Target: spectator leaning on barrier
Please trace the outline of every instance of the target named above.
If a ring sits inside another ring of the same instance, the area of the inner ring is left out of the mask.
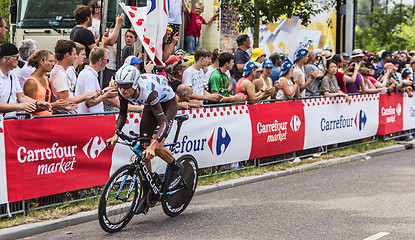
[[[280,54],[281,53],[275,52],[271,54],[269,58],[272,62],[273,63],[273,67],[271,75],[269,76],[272,80],[274,85],[278,80],[280,75],[281,69],[281,65],[283,60]]]
[[[375,87],[371,80],[369,79],[370,75],[370,71],[369,68],[365,67],[361,67],[359,70],[359,74],[360,73],[362,77],[361,90],[362,93],[378,93],[383,89]]]
[[[279,84],[274,85],[272,79],[269,77],[272,72],[273,68],[273,64],[271,60],[267,59],[265,59],[262,64],[262,72],[259,78],[254,80],[253,85],[254,83],[254,92],[264,92],[264,89],[274,87],[274,89],[278,89],[279,88]],[[271,98],[275,98],[276,94],[275,90],[266,100],[270,100]]]
[[[104,70],[105,66],[109,62],[108,55],[108,50],[104,48],[97,48],[92,49],[89,59],[90,64],[85,66],[85,68],[80,72],[76,86],[75,91],[75,96],[80,96],[88,92],[96,91],[101,89],[98,82],[98,72]],[[104,90],[103,94],[93,99],[87,100],[79,104],[78,113],[100,113],[104,112],[104,107],[103,100],[111,104],[110,100],[115,98],[118,94],[116,88],[108,88]]]
[[[211,94],[207,92],[204,86],[204,73],[203,68],[207,67],[210,62],[210,58],[211,54],[207,49],[200,48],[195,51],[195,63],[184,71],[182,80],[183,84],[186,84],[192,87],[193,92],[192,99],[207,100],[217,102],[221,101],[223,97],[218,94]]]
[[[95,97],[100,93],[96,91],[88,92],[84,94],[78,96],[74,96],[76,84],[76,74],[75,77],[75,81],[73,81],[68,73],[69,68],[73,68],[73,64],[75,60],[78,56],[76,53],[76,46],[75,42],[67,40],[58,40],[55,46],[55,55],[58,62],[54,67],[51,72],[51,76],[50,81],[53,94],[59,99],[76,104],[80,103],[86,100],[91,99]],[[53,114],[75,114],[76,110],[60,109],[58,110],[54,110]]]
[[[245,63],[249,62],[250,58],[249,53],[248,55],[247,50],[251,48],[251,42],[249,36],[245,34],[238,36],[236,40],[238,47],[235,51],[234,54],[234,61],[233,74],[237,82],[242,76],[244,65]]]
[[[327,64],[328,68],[325,75],[322,80],[320,88],[320,93],[326,97],[331,97],[344,96],[349,104],[351,103],[351,99],[347,94],[340,90],[335,74],[339,71],[337,65],[339,64],[332,60],[329,60]]]
[[[36,69],[26,80],[24,84],[23,88],[25,95],[39,101],[45,101],[52,104],[51,105],[53,109],[65,109],[72,110],[77,108],[76,104],[69,103],[60,99],[51,103],[52,95],[49,80],[46,76],[47,73],[51,72],[54,66],[54,62],[55,58],[52,52],[48,50],[40,49],[28,59],[28,64]],[[46,110],[42,111],[38,111],[31,114],[35,116],[48,115],[52,115],[52,111]]]
[[[38,101],[31,98],[25,95],[16,76],[10,71],[17,67],[18,61],[18,50],[16,46],[9,43],[7,43],[0,46],[0,113],[2,113],[3,117],[14,117],[17,110],[25,111],[30,113],[39,110],[51,110],[51,104],[44,101]]]
[[[74,14],[76,25],[72,30],[70,34],[70,39],[73,41],[78,42],[84,45],[86,49],[86,53],[87,57],[89,57],[90,51],[95,47],[97,47],[96,39],[95,39],[93,34],[90,30],[86,29],[92,25],[92,18],[91,11],[89,7],[84,5],[78,5],[74,12]]]
[[[219,55],[219,68],[212,73],[209,79],[209,92],[215,94],[219,94],[223,96],[223,102],[239,102],[244,100],[246,96],[242,94],[238,94],[234,96],[230,95],[232,88],[229,84],[231,81],[230,77],[226,73],[232,69],[234,64],[234,56],[230,53],[226,52]]]
[[[271,95],[273,91],[276,91],[272,88],[268,88],[263,91],[265,92],[259,91],[261,92],[254,93],[253,88],[253,82],[255,78],[255,73],[258,65],[257,65],[253,62],[248,62],[244,65],[243,72],[243,78],[239,79],[235,88],[235,93],[237,94],[241,93],[247,96],[246,100],[251,102],[249,103],[256,103],[267,98]]]
[[[198,108],[202,107],[202,103],[200,101],[192,99],[190,99],[192,94],[192,89],[189,85],[183,84],[182,84],[177,87],[176,92],[175,90],[177,101],[178,99],[179,108],[184,109],[194,108]]]
[[[30,66],[29,65],[27,61],[28,61],[29,57],[33,55],[38,49],[38,42],[34,40],[30,39],[24,39],[26,40],[22,40],[19,44],[19,54],[21,59],[24,64],[21,68],[19,67],[16,68],[12,70],[16,75],[17,76],[22,87],[23,87],[24,82],[30,74],[31,75],[35,70],[35,68]]]
[[[351,94],[352,93],[356,94],[360,92],[362,80],[362,76],[359,72],[359,70],[358,69],[355,80],[353,83],[346,82],[346,86],[347,94]],[[363,62],[359,63],[353,60],[352,60],[348,67],[347,68],[347,76],[351,77],[354,73],[356,68],[360,69],[361,65]]]
[[[315,80],[316,76],[317,73],[313,73],[310,78],[306,78],[306,75],[304,69],[304,65],[307,63],[308,59],[308,51],[305,49],[299,49],[296,53],[294,57],[294,69],[293,76],[294,80],[298,75],[301,75],[302,80],[300,86],[300,97],[304,97],[306,96],[306,92],[305,90],[309,84]]]
[[[315,51],[310,50],[308,53],[308,60],[306,64],[304,66],[304,71],[307,79],[311,78],[313,73],[314,74],[316,79],[307,86],[306,91],[306,97],[320,96],[320,86],[322,78],[323,77],[325,72],[318,69],[318,68],[314,63],[316,60],[316,56],[314,52]]]
[[[281,85],[281,89],[278,90],[276,97],[276,99],[290,99],[294,97],[299,97],[300,95],[300,86],[302,77],[299,74],[293,81],[292,77],[293,71],[293,64],[289,61],[284,61],[281,68],[281,73],[279,81]]]

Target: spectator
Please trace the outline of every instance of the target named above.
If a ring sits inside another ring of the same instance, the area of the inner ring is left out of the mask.
[[[187,68],[188,68],[189,64],[188,62],[184,62],[180,60],[172,64],[167,67],[168,71],[172,73],[173,79],[170,83],[170,85],[175,93],[178,87],[178,86],[182,84],[182,80],[184,72]]]
[[[233,67],[234,63],[233,54],[226,52],[221,54],[220,55],[218,60],[219,62],[219,68],[212,73],[209,79],[209,92],[215,94],[219,94],[223,96],[223,102],[236,102],[243,101],[246,97],[242,94],[238,94],[234,96],[230,95],[230,91],[232,90],[232,83],[230,77],[226,73],[230,71]]]
[[[255,93],[260,92],[264,92],[264,89],[270,88],[274,87],[274,89],[278,86],[275,86],[274,85],[272,80],[269,76],[272,72],[273,68],[273,64],[271,60],[267,59],[265,59],[262,64],[262,72],[259,78],[254,80],[253,84],[254,86],[254,91]],[[269,97],[264,100],[270,100],[271,98],[275,98],[275,96],[276,92],[274,91]]]
[[[266,57],[266,56],[263,49],[259,48],[254,48],[252,52],[252,56],[250,60],[252,62],[258,62],[258,63],[262,64],[262,63]]]
[[[294,67],[293,78],[296,79],[298,75],[301,75],[302,80],[300,86],[300,97],[304,97],[306,96],[305,92],[306,93],[305,89],[314,81],[315,81],[316,74],[311,74],[311,77],[306,79],[306,75],[304,70],[304,66],[308,61],[308,51],[305,49],[299,49],[296,53],[294,63]]]
[[[168,11],[169,11],[168,16],[168,24],[172,31],[168,38],[166,42],[166,44],[170,44],[172,42],[173,36],[178,35],[176,36],[180,36],[180,29],[182,22],[182,12],[187,10],[187,9],[183,7],[183,5],[182,0],[169,0],[168,3],[169,4]]]
[[[73,64],[69,66],[66,70],[66,72],[71,82],[71,86],[73,86],[73,88],[71,88],[72,93],[74,93],[77,80],[78,76],[78,73],[82,70],[81,65],[83,69],[84,65],[83,64],[86,58],[86,55],[85,46],[79,43],[75,42],[73,43],[75,43],[76,55],[75,53]],[[55,55],[57,54],[56,51],[56,45],[55,48]],[[64,55],[65,54],[61,52],[61,54],[63,54]]]
[[[168,26],[165,34],[162,41],[163,41],[163,46],[162,44],[163,50],[162,59],[164,62],[174,53],[174,49],[176,44],[179,40],[179,37],[178,32],[176,33],[172,36],[172,32],[173,32],[172,28]],[[168,41],[170,35],[172,37],[171,41]]]
[[[93,98],[97,96],[99,92],[95,91],[88,92],[84,94],[75,97],[74,95],[77,82],[76,81],[77,79],[73,65],[75,61],[82,62],[83,57],[77,57],[82,54],[76,55],[77,47],[74,41],[64,40],[58,40],[55,46],[55,55],[58,62],[53,68],[51,72],[51,76],[50,81],[53,94],[59,99],[76,104],[80,103]],[[77,112],[72,109],[57,109],[59,110],[54,110],[53,114],[74,114]],[[75,74],[75,79],[71,79],[70,74]],[[79,44],[81,49],[85,47],[83,45]],[[85,52],[85,49],[82,51]]]
[[[347,94],[356,94],[360,92],[362,81],[362,76],[358,71],[354,82],[346,82],[346,86]],[[351,76],[350,77],[355,73],[355,69],[357,65],[359,70],[361,65],[361,64],[353,60],[349,65],[347,69],[347,76]]]
[[[19,47],[19,53],[20,57],[23,61],[24,65],[20,68],[16,68],[12,71],[15,73],[19,80],[21,87],[23,87],[23,85],[28,76],[32,74],[35,70],[35,68],[30,66],[27,61],[28,61],[29,57],[33,55],[38,49],[38,42],[34,40],[30,39],[25,39],[20,42]]]
[[[70,34],[70,39],[75,42],[78,42],[84,45],[86,50],[86,56],[89,57],[90,52],[94,47],[98,47],[95,39],[94,36],[91,31],[86,28],[90,27],[92,24],[92,18],[91,11],[89,7],[84,5],[78,5],[74,12],[74,14],[76,25],[72,30]]]
[[[219,51],[219,49],[214,49],[212,52],[211,59],[211,63],[212,63],[209,67],[208,65],[207,71],[206,71],[204,76],[205,76],[204,82],[206,90],[210,89],[209,88],[209,79],[213,72],[219,68],[219,56],[222,52]],[[229,78],[230,76],[230,74],[228,70],[226,73],[227,74]],[[232,84],[230,81],[230,88]]]
[[[350,66],[355,68],[352,76],[345,75],[345,74],[339,71],[335,74],[338,84],[338,85],[340,89],[343,93],[347,93],[346,84],[347,83],[354,83],[356,79],[360,65],[357,65],[355,66],[356,63],[352,63],[354,64]],[[343,63],[344,61],[341,55],[339,54],[335,54],[332,59],[337,65],[337,68],[335,69],[341,68],[343,67]]]
[[[10,43],[6,43],[0,46],[0,111],[4,117],[12,117],[16,116],[16,111],[20,110],[31,113],[37,110],[47,110],[51,111],[51,105],[43,100],[39,101],[33,99],[25,95],[16,76],[11,70],[17,67],[18,61],[18,50],[16,46]]]
[[[318,69],[316,65],[313,64],[316,60],[316,56],[314,52],[315,51],[310,50],[308,53],[308,60],[304,66],[304,71],[307,79],[310,79],[313,75],[315,76],[315,80],[309,84],[306,89],[306,97],[308,97],[319,96],[320,91],[319,91],[322,78],[323,77],[325,72]]]
[[[194,54],[194,51],[200,47],[200,38],[201,28],[202,24],[208,25],[219,15],[219,11],[216,11],[211,18],[207,21],[201,16],[204,10],[204,4],[200,2],[196,2],[194,12],[189,9],[185,0],[182,0],[183,8],[184,12],[188,13],[190,20],[189,18],[188,28],[186,33],[185,36],[187,48],[187,52]]]
[[[98,72],[104,70],[105,66],[109,62],[108,55],[108,50],[104,48],[94,48],[91,52],[89,59],[90,64],[85,66],[85,68],[80,72],[76,86],[75,91],[75,96],[80,96],[86,93],[96,91],[101,89],[98,82]],[[115,98],[118,94],[116,88],[106,88],[103,94],[93,99],[87,100],[79,104],[78,113],[100,113],[104,112],[104,108],[103,101],[110,103],[110,99]]]
[[[382,73],[384,69],[385,71],[384,65],[390,60],[392,55],[391,51],[387,50],[386,50],[381,53],[381,61],[376,65],[376,69],[374,77],[375,78],[377,79],[380,75],[381,71]]]
[[[300,93],[301,75],[299,75],[294,79],[292,78],[293,70],[293,65],[290,61],[286,61],[282,64],[280,80],[279,81],[282,87],[278,91],[276,97],[276,99],[290,99],[294,97],[300,97]]]
[[[122,50],[122,62],[124,63],[126,58],[129,56],[134,55],[134,45],[136,42],[138,38],[138,36],[134,29],[127,29],[125,33],[125,44],[126,44]]]
[[[92,24],[87,29],[91,31],[95,38],[96,42],[99,42],[100,35],[101,21],[101,11],[102,7],[101,4],[101,0],[91,0],[93,1],[89,2],[88,7],[90,8],[92,20]]]
[[[255,78],[255,71],[258,67],[259,66],[252,62],[248,62],[244,65],[243,70],[243,77],[239,79],[236,85],[235,89],[235,93],[237,94],[241,93],[247,96],[246,100],[250,102],[251,103],[256,103],[269,97],[275,89],[271,88],[266,88],[263,93],[262,91],[255,93],[254,94],[253,87],[253,82]]]
[[[195,52],[194,59],[195,57],[195,63],[184,71],[182,80],[184,84],[191,86],[193,90],[192,99],[207,100],[216,102],[221,101],[223,97],[218,94],[211,94],[207,92],[204,86],[204,73],[203,68],[207,67],[210,62],[210,57],[212,53],[207,50],[202,48],[198,48]]]
[[[186,53],[186,51],[182,50],[184,49],[178,48],[174,53],[175,56],[179,58],[179,60],[183,60],[182,61],[184,60],[184,56]]]
[[[361,67],[359,70],[359,72],[362,76],[363,77],[361,87],[361,92],[364,93],[377,93],[381,92],[382,89],[375,86],[369,78],[370,76],[370,72],[369,68],[365,67]]]
[[[247,50],[251,48],[251,42],[249,36],[245,34],[238,36],[236,40],[238,47],[235,51],[234,54],[234,61],[233,74],[237,82],[242,76],[244,65],[245,63],[249,62],[250,58],[249,53],[248,55]]]
[[[352,51],[352,56],[350,57],[358,63],[362,62],[363,61],[363,57],[365,57],[365,56],[362,50],[360,49],[356,49]],[[346,66],[348,66],[347,64]]]
[[[46,74],[52,71],[54,64],[55,59],[53,53],[47,50],[39,50],[28,59],[28,64],[36,69],[26,80],[24,84],[23,88],[25,95],[38,101],[43,101],[51,103],[51,99],[52,95],[50,87],[49,80],[46,76]],[[71,104],[60,99],[51,104],[52,108],[73,110],[77,108],[76,104]],[[39,111],[32,113],[33,116],[52,115],[52,111],[48,108],[47,110]]]
[[[182,85],[177,86],[176,92],[175,90],[177,101],[178,99],[179,108],[184,109],[194,108],[198,108],[202,107],[202,103],[199,101],[190,99],[192,94],[192,88],[188,85],[184,84],[180,84]]]
[[[326,73],[322,80],[320,88],[320,93],[326,97],[331,97],[344,96],[349,104],[351,103],[351,99],[347,94],[340,90],[340,87],[338,86],[338,82],[335,75],[338,71],[338,63],[332,60],[329,60],[327,64],[328,66],[328,70],[327,68]]]
[[[412,73],[408,68],[404,68],[402,72],[402,82],[398,84],[397,89],[401,88],[401,89],[403,88],[406,93],[407,93],[409,97],[413,97],[413,91],[415,90],[415,86],[411,79],[410,78],[412,74]]]
[[[412,73],[410,79],[413,81],[415,81],[415,76],[414,78],[415,73],[414,75],[415,71],[415,61],[413,61],[410,63],[410,67],[409,69],[411,72]]]
[[[375,72],[375,66],[371,63],[369,62],[365,64],[365,67],[369,69],[369,74],[368,79],[377,89],[381,89],[381,93],[386,93],[386,82],[383,84],[376,80],[373,76]]]
[[[0,40],[1,42],[4,38],[5,39],[7,31],[8,31],[8,27],[6,22],[4,18],[0,16]]]
[[[343,61],[343,66],[348,66],[350,64],[350,60],[351,60],[349,55],[346,53],[342,53]],[[344,73],[345,71],[345,69],[343,68],[339,68],[339,72],[340,71]]]
[[[270,60],[272,61],[273,65],[273,69],[271,75],[269,76],[272,80],[274,85],[278,80],[280,75],[281,69],[281,65],[283,60],[280,53],[276,52],[274,52],[274,53],[270,55]]]
[[[332,46],[328,45],[327,45],[321,50],[326,51],[327,51],[331,53],[333,52],[333,50]]]

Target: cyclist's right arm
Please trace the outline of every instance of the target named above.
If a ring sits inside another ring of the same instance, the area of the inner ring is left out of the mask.
[[[116,127],[114,136],[108,139],[107,140],[107,145],[114,147],[117,142],[118,140],[118,137],[117,132],[122,130],[122,129],[126,122],[127,117],[128,105],[128,101],[121,96],[119,94],[120,104],[120,109],[116,124]]]

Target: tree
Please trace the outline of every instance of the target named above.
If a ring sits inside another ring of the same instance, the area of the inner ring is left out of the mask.
[[[226,0],[222,2],[222,7],[228,7],[229,5],[234,8],[238,16],[238,25],[240,32],[250,27],[253,31],[254,41],[254,47],[258,47],[259,43],[259,24],[266,24],[276,22],[282,18],[290,18],[294,15],[300,18],[304,26],[307,26],[310,22],[311,17],[321,12],[324,9],[317,9],[311,0]]]
[[[8,42],[10,42],[10,33],[11,29],[10,24],[10,0],[0,0],[0,16],[2,16],[4,18],[9,29],[9,30],[6,34],[6,38],[1,41],[0,43],[2,44]]]

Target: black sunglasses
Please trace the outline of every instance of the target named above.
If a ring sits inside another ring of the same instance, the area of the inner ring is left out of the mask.
[[[127,90],[128,89],[132,88],[132,83],[126,83],[124,84],[118,84],[118,88]]]

